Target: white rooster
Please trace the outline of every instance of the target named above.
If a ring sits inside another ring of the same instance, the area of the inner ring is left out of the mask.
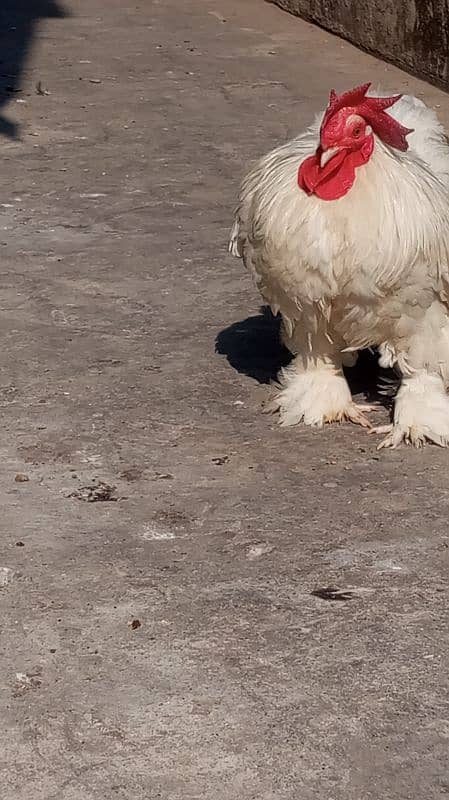
[[[272,408],[279,411],[281,425],[292,425],[302,421],[312,426],[347,419],[388,435],[379,446],[397,447],[403,441],[419,447],[427,440],[446,447],[449,443],[449,240],[449,146],[435,113],[419,100],[411,96],[373,97],[367,84],[338,96],[333,90],[326,110],[305,133],[272,151],[255,165],[243,182],[230,243],[231,253],[242,257],[261,294],[274,313],[281,312],[283,341],[296,358],[281,373],[279,390]],[[341,367],[355,363],[359,348],[378,346],[381,365],[394,367],[401,377],[392,425],[373,428],[363,412],[373,407],[355,405]]]

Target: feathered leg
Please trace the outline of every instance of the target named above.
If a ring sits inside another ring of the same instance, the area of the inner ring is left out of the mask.
[[[427,441],[443,446],[449,446],[449,398],[447,392],[449,384],[449,322],[447,308],[440,302],[435,300],[418,323],[413,326],[413,330],[409,336],[393,343],[392,349],[396,354],[397,364],[403,376],[400,388],[395,399],[394,417],[390,432],[378,447],[397,447],[404,442],[420,448]],[[372,432],[383,433],[387,431],[374,428]]]
[[[321,427],[326,423],[336,421],[349,420],[370,429],[371,424],[363,412],[374,410],[373,406],[355,404],[352,399],[350,390],[342,370],[343,355],[341,351],[341,343],[334,340],[325,332],[319,330],[312,333],[308,332],[302,324],[297,324],[289,334],[283,324],[282,335],[283,343],[295,356],[293,362],[280,372],[277,395],[268,406],[267,411],[279,411],[279,423],[285,426],[294,425],[302,421],[307,425]]]

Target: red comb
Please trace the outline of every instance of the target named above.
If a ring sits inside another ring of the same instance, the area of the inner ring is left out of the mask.
[[[345,107],[355,107],[362,103],[365,99],[366,94],[372,83],[368,83],[348,91],[338,96],[333,88],[330,93],[329,103],[324,116],[322,127],[324,128],[331,117],[338,111]]]
[[[353,108],[355,113],[364,118],[371,127],[376,135],[385,143],[390,146],[403,151],[408,150],[408,143],[405,137],[414,131],[405,127],[388,114],[385,111],[402,98],[401,94],[383,98],[377,97],[367,97],[366,94],[371,85],[370,82],[339,95],[331,89],[329,103],[322,122],[321,131],[323,131],[332,117],[343,108]]]

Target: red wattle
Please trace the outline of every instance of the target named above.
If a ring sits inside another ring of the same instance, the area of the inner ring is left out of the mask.
[[[335,200],[346,195],[354,183],[356,175],[356,169],[360,166],[367,163],[372,153],[374,142],[371,136],[360,149],[351,152],[342,150],[321,168],[320,163],[321,151],[317,150],[315,154],[309,157],[300,165],[298,173],[298,186],[308,194],[314,194],[322,200]]]

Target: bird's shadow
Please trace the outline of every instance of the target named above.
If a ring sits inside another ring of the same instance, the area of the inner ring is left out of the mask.
[[[215,340],[216,352],[226,357],[229,363],[237,372],[247,375],[262,384],[268,384],[275,380],[279,371],[283,366],[287,366],[292,359],[291,353],[282,345],[280,337],[280,316],[274,316],[268,306],[262,306],[258,315],[249,317],[239,322],[234,323],[220,332]],[[359,353],[359,357],[355,366],[345,371],[352,395],[362,394],[369,403],[375,400],[389,407],[391,401],[386,397],[379,395],[379,382],[383,379],[392,380],[392,373],[379,368],[376,354],[368,350],[364,350]]]

